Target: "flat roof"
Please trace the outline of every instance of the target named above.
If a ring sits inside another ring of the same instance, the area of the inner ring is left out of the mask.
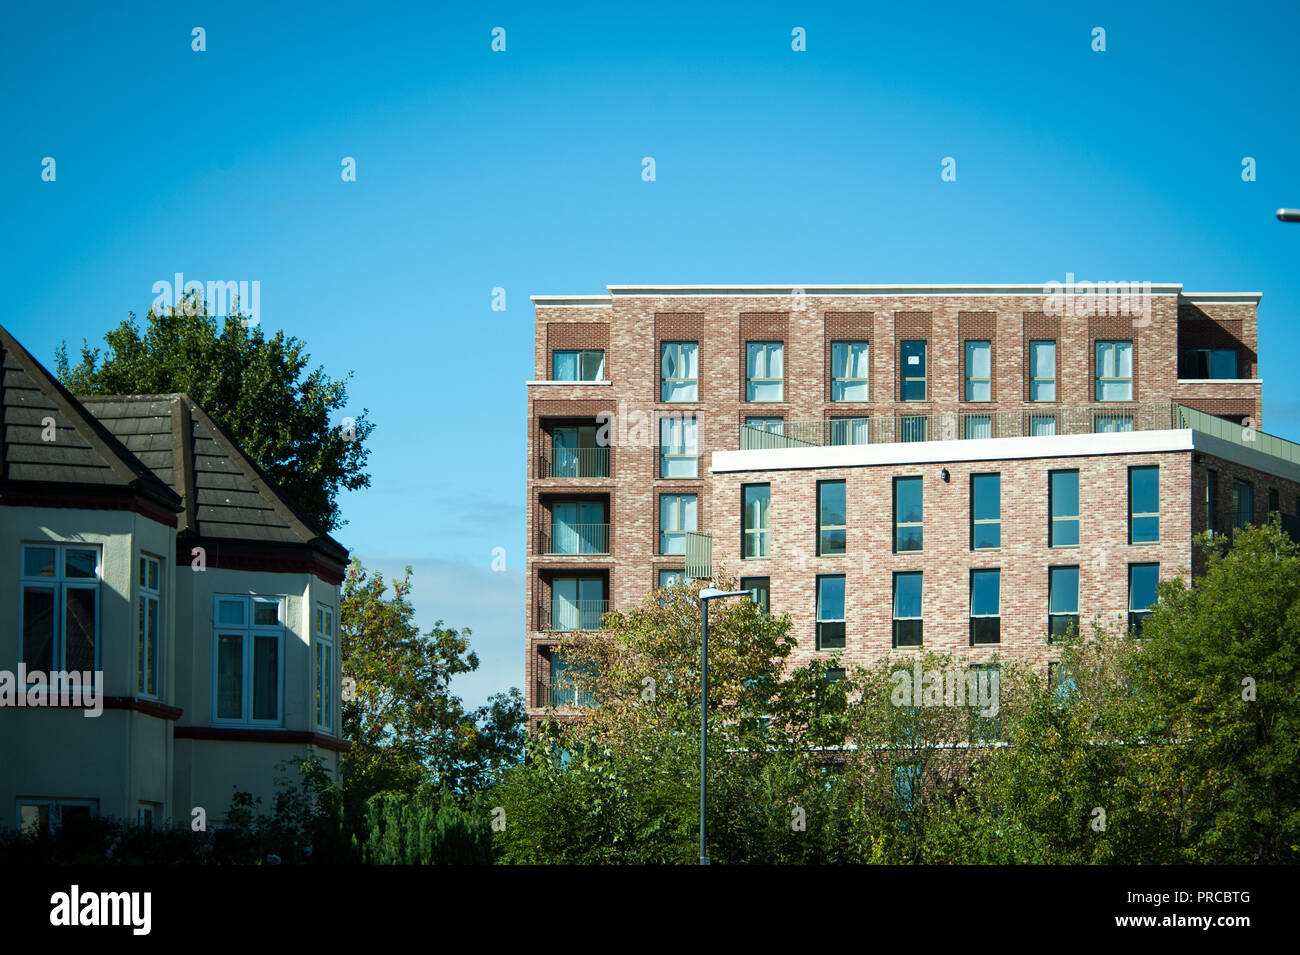
[[[947,295],[1047,295],[1065,292],[1065,285],[1054,280],[1047,283],[973,284],[697,284],[606,285],[606,294],[583,295],[573,294],[532,295],[531,299],[535,304],[554,305],[596,305],[611,302],[615,296],[692,296],[793,295],[797,289],[808,295],[920,296]],[[1176,295],[1191,303],[1220,304],[1256,304],[1262,299],[1262,293],[1250,291],[1222,292],[1185,292],[1181,283],[1149,283],[1151,295]],[[1082,283],[1108,291],[1116,282]],[[1145,292],[1147,284],[1129,280],[1128,285],[1140,285]]]

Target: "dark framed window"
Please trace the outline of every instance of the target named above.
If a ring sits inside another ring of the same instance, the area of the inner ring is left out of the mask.
[[[1072,673],[1064,663],[1058,662],[1048,662],[1048,686],[1053,693],[1058,703],[1065,703],[1077,690],[1076,682]]]
[[[604,362],[605,354],[603,350],[557,350],[552,353],[552,381],[604,381]]]
[[[899,426],[899,439],[903,442],[920,442],[929,440],[929,415],[905,415],[898,418]]]
[[[1133,401],[1133,343],[1129,340],[1122,341],[1096,341],[1096,376],[1095,401]]]
[[[1159,563],[1134,563],[1128,565],[1129,583],[1129,625],[1136,636],[1141,636],[1142,625],[1157,600],[1157,586],[1159,578]]]
[[[665,402],[698,401],[698,341],[664,341],[660,347],[661,388],[660,401]]]
[[[1206,470],[1206,494],[1205,498],[1206,516],[1206,526],[1211,537],[1220,532],[1217,521],[1218,509],[1218,487],[1217,472],[1213,470]]]
[[[1279,512],[1280,508],[1279,491],[1275,488],[1267,488],[1268,511],[1269,515]]]
[[[783,342],[746,342],[746,391],[745,400],[751,402],[778,402],[783,400]]]
[[[1072,628],[1077,634],[1079,621],[1078,599],[1079,579],[1079,569],[1077,565],[1049,567],[1049,618],[1048,637],[1049,643],[1060,642],[1068,636]]]
[[[838,416],[829,418],[831,445],[864,445],[869,443],[870,427],[870,418],[866,416]]]
[[[922,599],[923,575],[919,570],[906,572],[895,572],[893,576],[893,647],[919,647],[923,645]]]
[[[998,713],[985,715],[978,703],[972,704],[970,695],[973,688],[976,694],[976,700],[985,699],[995,700],[999,698],[1001,689],[1000,666],[992,663],[972,664],[967,667],[966,692],[967,707],[972,716],[972,741],[979,743],[989,743],[997,741],[1001,735],[1000,705]]]
[[[865,341],[834,341],[831,347],[832,366],[831,389],[831,400],[836,402],[843,401],[860,401],[864,402],[869,400],[869,344]]]
[[[1129,543],[1134,544],[1159,542],[1159,466],[1141,466],[1128,468],[1129,522]]]
[[[1029,342],[1030,384],[1030,401],[1056,401],[1056,342],[1051,340]]]
[[[1000,527],[1000,473],[991,474],[972,474],[971,479],[971,497],[970,512],[971,516],[970,537],[971,550],[999,549],[1001,544]]]
[[[1000,643],[1000,569],[977,569],[970,572],[970,646],[991,645]]]
[[[922,481],[921,477],[896,477],[893,482],[894,500],[894,552],[921,551],[923,544],[923,526]]]
[[[964,400],[969,401],[992,401],[991,341],[965,341],[965,371]]]
[[[769,556],[770,540],[770,484],[742,484],[742,558],[764,558]]]
[[[902,340],[900,344],[900,401],[923,401],[927,399],[927,358],[928,342],[924,340]]]
[[[816,638],[818,650],[844,649],[845,645],[845,575],[822,575],[817,577]]]
[[[1255,519],[1254,510],[1254,488],[1253,483],[1240,479],[1234,478],[1233,483],[1233,530],[1243,530],[1249,524],[1253,524]]]
[[[845,554],[846,544],[846,482],[842,480],[817,482],[817,514],[818,532],[817,552],[819,556],[836,556]]]
[[[1078,546],[1080,541],[1079,492],[1079,470],[1049,471],[1049,546],[1057,547]]]
[[[1181,377],[1188,379],[1236,379],[1238,375],[1238,353],[1236,348],[1186,348],[1183,354],[1183,367]]]
[[[770,612],[770,576],[757,576],[740,578],[740,589],[752,591],[754,601],[766,612]]]

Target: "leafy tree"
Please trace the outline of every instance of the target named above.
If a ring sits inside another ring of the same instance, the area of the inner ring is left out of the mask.
[[[493,861],[490,824],[486,814],[463,809],[448,793],[428,787],[421,787],[413,793],[379,793],[367,802],[366,838],[361,847],[361,861],[368,864],[395,865],[465,864],[489,864]]]
[[[355,418],[355,430],[331,427],[330,415],[347,407],[347,378],[331,379],[321,367],[311,368],[305,342],[278,331],[270,338],[244,316],[229,314],[222,323],[207,313],[202,297],[192,296],[162,314],[150,309],[142,330],[133,314],[105,335],[107,354],[82,343],[79,363],[70,367],[65,341],[56,354],[56,371],[64,386],[77,395],[188,393],[305,514],[328,532],[342,523],[337,500],[340,489],[355,490],[371,484],[365,466],[370,450],[364,445],[374,426],[363,411]]]
[[[341,658],[345,679],[355,682],[355,693],[341,705],[343,730],[352,747],[342,760],[347,817],[359,825],[366,801],[377,792],[412,791],[423,784],[465,795],[481,790],[506,766],[520,758],[524,736],[524,703],[517,689],[493,696],[486,705],[469,711],[450,688],[453,677],[478,669],[478,657],[469,647],[469,631],[444,628],[440,621],[423,634],[414,621],[414,608],[410,600],[411,568],[389,586],[380,574],[371,575],[355,560],[348,568],[340,601]]]

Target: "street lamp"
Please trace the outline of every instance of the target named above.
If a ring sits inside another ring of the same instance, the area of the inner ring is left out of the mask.
[[[1286,222],[1300,222],[1300,209],[1279,208],[1276,214],[1279,221]]]
[[[718,598],[742,596],[753,596],[753,591],[736,591],[724,592],[708,586],[699,592],[702,617],[702,647],[701,680],[702,684],[701,715],[700,795],[699,808],[699,865],[709,865],[706,847],[707,766],[707,717],[708,695],[708,623],[709,601]]]

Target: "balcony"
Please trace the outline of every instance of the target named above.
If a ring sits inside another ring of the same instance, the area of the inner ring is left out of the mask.
[[[610,446],[598,447],[567,448],[557,447],[549,451],[539,452],[537,477],[545,479],[569,479],[608,478],[610,474]]]
[[[1011,410],[979,410],[978,406],[936,413],[849,416],[808,421],[784,421],[767,428],[741,424],[738,445],[741,450],[993,438],[1162,430],[1195,426],[1181,422],[1180,412],[1191,410],[1172,402],[1101,404],[1069,407],[1047,404]]]
[[[571,632],[594,631],[601,629],[603,618],[610,608],[608,600],[547,601],[543,600],[536,605],[536,629],[540,632]]]
[[[541,708],[549,708],[559,710],[592,707],[596,705],[595,697],[592,693],[580,690],[561,681],[554,683],[539,678],[535,683],[534,706]]]
[[[610,523],[564,523],[556,521],[549,526],[538,529],[537,555],[544,556],[609,555]]]

